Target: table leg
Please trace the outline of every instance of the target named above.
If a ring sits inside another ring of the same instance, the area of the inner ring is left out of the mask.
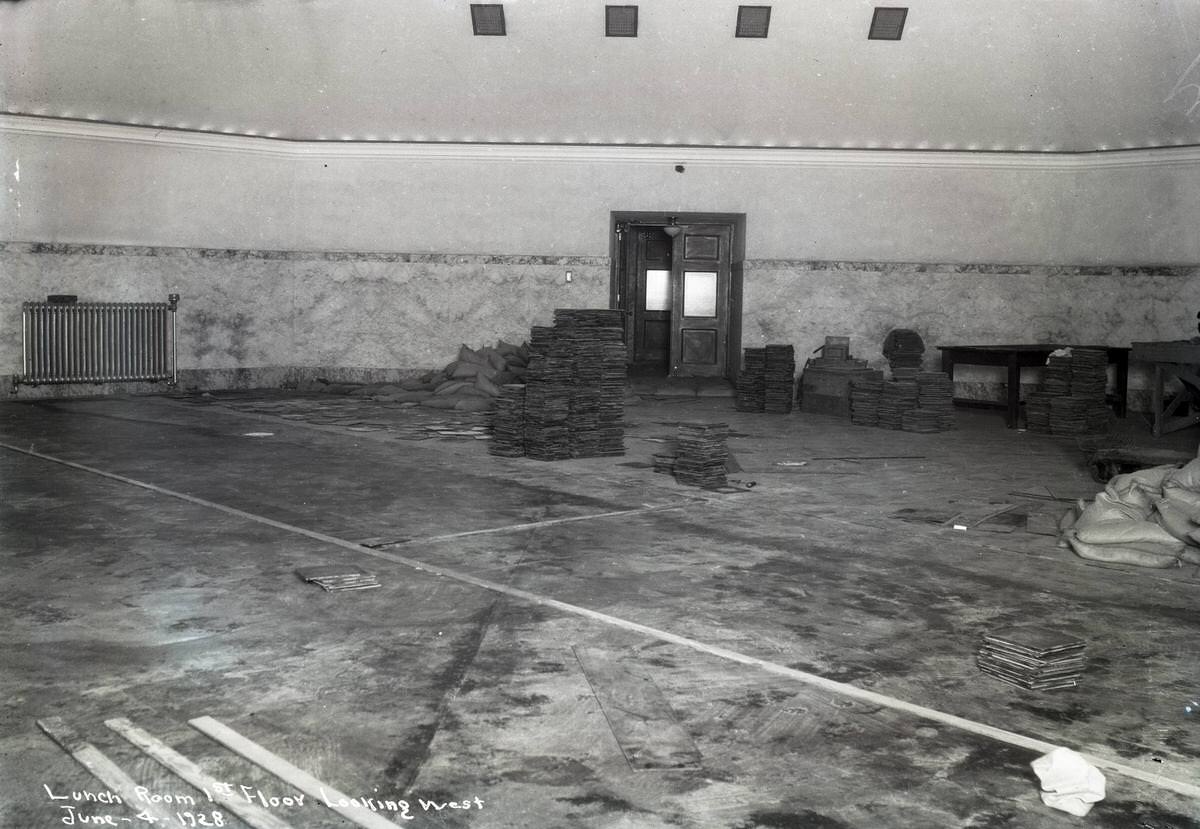
[[[1116,391],[1115,412],[1118,417],[1124,418],[1127,414],[1128,392],[1128,379],[1129,367],[1128,362],[1129,352],[1122,349],[1117,353],[1115,362],[1116,366]]]
[[[1020,368],[1017,355],[1015,352],[1010,355],[1008,365],[1007,390],[1006,424],[1007,428],[1016,428],[1019,420],[1020,392]]]
[[[1164,381],[1164,371],[1161,363],[1155,364],[1152,392],[1152,409],[1154,414],[1153,433],[1154,437],[1161,437],[1163,433],[1164,418],[1163,411]]]

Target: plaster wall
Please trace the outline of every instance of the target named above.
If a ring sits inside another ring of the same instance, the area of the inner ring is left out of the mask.
[[[610,210],[747,213],[747,257],[758,258],[1044,264],[1192,264],[1200,261],[1200,152],[1140,151],[1108,156],[686,148],[391,145],[304,143],[172,133],[125,127],[93,127],[87,136],[70,124],[51,129],[46,121],[0,116],[0,163],[7,191],[0,232],[5,240],[302,251],[382,251],[516,255],[607,255]]]
[[[882,338],[891,327],[916,327],[928,343],[1054,339],[1119,344],[1138,339],[1178,339],[1191,335],[1199,302],[1200,158],[1171,152],[1098,157],[1089,167],[1072,158],[993,158],[949,154],[666,150],[659,148],[531,148],[345,147],[237,139],[196,141],[116,128],[86,136],[13,129],[0,133],[7,192],[0,249],[0,294],[13,299],[0,312],[0,371],[6,377],[20,368],[19,301],[63,292],[94,300],[153,300],[180,293],[180,367],[186,371],[215,372],[286,367],[425,369],[448,363],[458,345],[525,338],[530,325],[548,322],[555,307],[606,306],[609,275],[607,230],[610,210],[746,212],[747,216],[744,342],[794,342],[801,354],[832,334],[851,335],[855,354],[878,362]]]

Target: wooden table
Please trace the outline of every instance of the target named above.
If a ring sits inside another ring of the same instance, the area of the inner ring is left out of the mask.
[[[1188,399],[1200,401],[1200,343],[1188,341],[1168,341],[1164,342],[1134,342],[1130,360],[1154,364],[1154,374],[1152,390],[1153,432],[1155,437],[1200,423],[1200,414],[1176,416],[1175,411]],[[1167,377],[1174,377],[1184,385],[1186,394],[1176,396],[1164,407],[1164,388]]]
[[[1051,353],[1061,348],[1072,347],[1064,344],[1011,344],[997,345],[937,346],[941,353],[942,369],[953,381],[955,365],[1003,366],[1007,368],[1007,395],[1005,417],[1007,428],[1015,428],[1018,423],[1020,408],[1020,385],[1021,369],[1028,367],[1042,367]],[[1126,415],[1130,347],[1092,346],[1072,346],[1106,350],[1109,365],[1116,365],[1116,391],[1114,410],[1119,417]]]

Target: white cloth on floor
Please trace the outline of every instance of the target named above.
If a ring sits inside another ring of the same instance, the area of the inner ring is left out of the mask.
[[[1035,760],[1031,764],[1041,783],[1041,798],[1046,805],[1081,817],[1091,811],[1092,805],[1105,797],[1105,779],[1102,773],[1088,762],[1079,754],[1069,749],[1060,747]]]

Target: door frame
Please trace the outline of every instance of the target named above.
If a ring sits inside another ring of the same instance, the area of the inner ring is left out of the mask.
[[[744,271],[746,226],[746,213],[734,213],[644,211],[611,211],[609,226],[610,262],[610,309],[622,309],[621,291],[626,277],[623,235],[624,229],[632,225],[667,226],[674,220],[677,225],[702,224],[718,224],[731,226],[732,230],[730,281],[725,311],[728,316],[728,337],[726,343],[725,377],[735,381],[741,366],[742,294]],[[627,329],[626,337],[628,344],[630,335]]]

